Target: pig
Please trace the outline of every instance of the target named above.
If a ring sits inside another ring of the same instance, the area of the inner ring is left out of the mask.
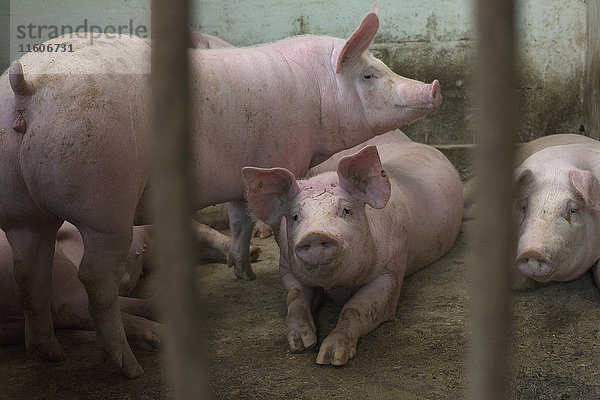
[[[455,241],[461,225],[462,201],[461,181],[452,164],[437,150],[430,146],[414,143],[398,131],[386,134],[386,144],[373,145],[368,142],[325,164],[334,168],[303,180],[296,180],[292,172],[283,168],[243,168],[243,174],[247,189],[246,197],[252,213],[272,226],[281,251],[279,270],[283,285],[287,293],[287,337],[292,353],[315,346],[317,340],[316,329],[312,312],[325,294],[342,306],[337,325],[322,343],[316,360],[318,364],[344,365],[355,356],[358,339],[395,315],[403,278],[429,265],[446,253]]]
[[[72,224],[65,222],[58,231],[52,274],[51,304],[54,326],[58,329],[72,329],[93,330],[93,324],[87,308],[88,301],[85,289],[77,277],[77,267],[83,255],[83,243],[80,234]],[[162,324],[153,321],[154,312],[150,300],[130,298],[141,277],[150,264],[152,244],[151,235],[151,225],[133,227],[133,237],[119,293],[119,304],[127,337],[143,347],[157,348],[162,334]],[[22,341],[24,337],[24,324],[23,311],[18,303],[15,283],[12,277],[12,254],[4,233],[0,230],[0,322],[0,344],[10,344]],[[200,263],[216,262],[225,263],[231,242],[230,238],[192,219],[191,223],[195,240],[203,246],[200,255]],[[256,261],[260,249],[251,247],[251,260]]]
[[[236,243],[232,245],[232,241],[227,238],[223,235],[217,232],[211,231],[195,223],[194,232],[200,242],[208,246],[208,249],[218,249],[222,252],[226,247],[225,258],[223,259],[221,254],[214,254],[212,258],[206,255],[205,260],[211,260],[217,262],[225,262],[230,268],[234,264],[233,260],[239,260],[239,265],[246,265],[250,266],[250,261],[257,261],[260,253],[260,249],[247,243]],[[188,47],[194,49],[219,49],[236,47],[231,44],[218,37],[205,34],[197,31],[189,26],[188,35]],[[220,230],[230,228],[231,232],[235,232],[239,225],[235,221],[230,227],[229,208],[225,202],[222,206],[219,212],[208,226]],[[272,235],[271,227],[261,221],[257,221],[251,236],[265,239]],[[246,202],[241,202],[242,209],[233,211],[231,215],[242,215],[248,211]],[[240,249],[250,246],[250,260],[243,260],[244,256],[249,255],[244,252],[240,255]],[[251,279],[255,277],[250,267],[248,273],[237,277],[244,279]],[[231,207],[236,207],[235,201],[231,205]],[[232,254],[237,250],[239,254]]]
[[[46,46],[64,44],[74,51],[27,53],[0,77],[0,177],[0,228],[4,230],[14,254],[14,274],[25,316],[25,340],[28,351],[50,360],[63,359],[65,355],[53,331],[50,302],[50,279],[56,233],[65,220],[74,224],[82,235],[84,251],[78,274],[89,296],[89,308],[104,358],[118,367],[125,376],[133,378],[144,373],[126,341],[117,300],[119,286],[132,235],[132,225],[148,223],[147,206],[152,162],[150,152],[150,41],[133,36],[93,35],[65,35],[46,42]],[[241,172],[243,166],[284,167],[299,177],[334,153],[422,117],[442,103],[439,81],[427,84],[398,76],[367,50],[379,27],[378,6],[364,18],[349,40],[307,35],[251,48],[189,49],[191,111],[190,170],[192,177],[191,198],[196,209],[228,201],[243,201],[244,187]],[[250,266],[234,260],[237,275],[250,275]]]
[[[600,153],[600,142],[582,135],[564,134],[546,136],[525,144],[519,151],[519,163],[514,173],[518,193],[514,211],[518,230],[513,288],[520,289],[535,287],[536,282],[565,281],[574,279],[592,268],[596,282],[600,286],[598,263],[600,256]]]
[[[150,255],[149,251],[151,240],[151,225],[133,226],[133,236],[128,256],[126,261],[123,276],[119,288],[119,296],[131,296],[132,292],[137,286],[140,278],[143,274],[143,270],[149,265]],[[60,244],[62,253],[78,267],[83,257],[84,249],[81,235],[75,226],[67,222],[65,222],[57,233],[57,240]]]
[[[88,311],[88,299],[83,285],[77,277],[77,265],[83,251],[83,244],[77,231],[72,225],[65,223],[58,232],[52,271],[51,306],[54,327],[58,329],[71,329],[94,330],[93,322]],[[11,344],[23,341],[25,324],[23,310],[17,300],[17,289],[12,274],[13,266],[11,249],[4,233],[0,230],[0,344]],[[125,331],[128,339],[136,341],[142,346],[155,349],[160,343],[162,332],[162,324],[154,321],[153,310],[150,300],[125,297],[119,296],[118,301]],[[143,250],[147,247],[148,232],[146,227],[136,227],[133,233],[133,240],[126,268],[135,272],[137,264],[148,263],[148,252]]]

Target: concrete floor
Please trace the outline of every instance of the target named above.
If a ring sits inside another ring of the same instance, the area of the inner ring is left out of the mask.
[[[236,282],[232,271],[222,265],[199,266],[196,272],[198,284],[204,296],[201,306],[207,318],[205,342],[211,390],[215,399],[305,399],[328,398],[367,399],[465,399],[468,393],[469,299],[469,249],[463,232],[450,253],[433,265],[406,279],[395,319],[383,324],[358,343],[357,356],[344,367],[319,366],[315,363],[317,348],[293,355],[288,350],[285,321],[285,296],[277,274],[277,248],[272,238],[253,241],[263,249],[260,261],[254,264],[257,280],[250,282]],[[600,294],[590,273],[574,281],[562,284],[554,283],[514,295],[512,368],[510,388],[510,399],[600,399]],[[0,399],[84,398],[89,399],[161,399],[170,397],[159,354],[140,350],[134,350],[146,373],[137,380],[127,380],[101,363],[94,333],[63,330],[57,334],[69,358],[63,363],[49,363],[27,357],[23,345],[0,347]],[[328,302],[315,314],[320,342],[335,327],[339,306]],[[142,291],[151,294],[155,283],[150,277]]]

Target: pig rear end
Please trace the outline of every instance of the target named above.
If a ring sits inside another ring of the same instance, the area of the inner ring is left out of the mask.
[[[131,223],[136,206],[147,180],[147,151],[142,136],[147,130],[148,113],[145,108],[147,69],[142,64],[149,59],[150,47],[144,40],[134,38],[117,41],[97,39],[91,46],[87,39],[60,37],[46,44],[71,42],[75,52],[59,56],[48,53],[29,53],[13,64],[0,80],[0,99],[3,106],[0,112],[0,179],[7,185],[0,195],[0,226],[6,233],[14,254],[15,275],[26,322],[26,345],[29,351],[51,360],[64,359],[64,353],[54,334],[49,303],[50,276],[57,230],[65,219],[75,224],[82,233],[85,249],[79,275],[86,286],[90,300],[90,312],[94,319],[100,344],[107,358],[114,362],[127,376],[136,377],[143,372],[129,347],[124,333],[117,301],[117,291],[131,239]]]

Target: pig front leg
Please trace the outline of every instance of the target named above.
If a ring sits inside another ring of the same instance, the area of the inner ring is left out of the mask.
[[[322,298],[319,294],[316,289],[307,287],[301,284],[280,261],[280,273],[283,285],[287,293],[287,315],[286,320],[288,328],[287,333],[287,337],[291,352],[298,352],[313,347],[317,341],[316,327],[314,321],[312,313]]]
[[[231,232],[232,234],[232,242],[230,250],[227,256],[227,262],[228,266],[233,266],[236,277],[243,280],[254,280],[256,277],[252,270],[250,262],[250,243],[255,223],[250,214],[246,201],[229,201],[228,206]]]
[[[396,310],[403,276],[395,272],[388,272],[362,287],[348,300],[342,309],[336,326],[323,342],[321,346],[316,360],[318,364],[344,365],[355,356],[358,339],[368,333],[380,324],[394,317]]]
[[[18,227],[6,229],[6,236],[12,248],[14,264],[14,276],[17,286],[18,296],[25,315],[24,331],[26,348],[32,353],[52,361],[60,361],[66,358],[61,346],[55,336],[52,319],[50,295],[51,291],[51,278],[56,236],[60,223],[54,225],[42,226]]]

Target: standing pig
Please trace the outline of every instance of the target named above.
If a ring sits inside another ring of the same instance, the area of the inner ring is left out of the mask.
[[[14,273],[25,315],[26,348],[47,359],[61,360],[65,355],[53,331],[50,306],[50,282],[56,232],[66,219],[80,230],[85,248],[78,274],[89,296],[89,307],[103,355],[130,378],[144,373],[127,343],[117,302],[118,289],[132,236],[132,225],[144,223],[144,199],[148,198],[151,160],[149,148],[150,138],[149,76],[150,42],[133,36],[95,35],[93,40],[79,35],[65,35],[46,42],[46,46],[68,45],[74,52],[27,53],[0,77],[0,163],[0,226],[5,232],[14,254]],[[348,40],[315,36],[302,36],[256,47],[189,51],[192,107],[191,167],[194,205],[197,209],[227,201],[243,201],[244,185],[240,171],[244,166],[285,167],[298,177],[336,152],[422,117],[441,103],[439,83],[426,84],[398,76],[367,50],[380,25],[376,12],[370,12]],[[239,275],[249,274],[249,264],[236,267]]]
[[[356,354],[357,341],[381,323],[394,317],[404,276],[415,272],[432,263],[446,253],[455,241],[461,224],[462,198],[460,178],[451,163],[437,150],[429,146],[410,142],[400,131],[387,134],[399,140],[376,146],[368,145],[357,152],[340,158],[335,169],[298,182],[291,172],[282,168],[265,169],[245,167],[243,173],[247,188],[247,199],[252,212],[258,217],[272,225],[281,250],[280,273],[287,295],[288,312],[287,317],[289,346],[293,353],[316,345],[317,337],[312,312],[324,292],[343,306],[336,327],[322,343],[317,358],[319,364],[343,365]]]
[[[246,214],[249,212],[245,201],[239,202],[234,201],[229,204],[223,204],[220,212],[211,223],[210,227],[217,229],[225,229],[229,227],[233,237],[232,241],[226,240],[227,244],[227,249],[225,262],[230,266],[236,265],[242,267],[234,269],[238,278],[250,280],[256,278],[250,266],[250,262],[254,255],[254,262],[261,250],[250,245],[250,236],[257,236],[261,238],[266,238],[272,235],[271,228],[262,221],[256,221],[245,218]],[[189,28],[188,35],[188,47],[196,49],[206,49],[233,48],[234,46],[227,42],[217,37],[197,32],[193,28]],[[218,246],[219,240],[224,241],[218,235],[203,228],[197,227],[196,232],[200,230],[205,233],[210,232],[211,238],[215,239],[215,243],[210,243]],[[243,220],[241,222],[236,220],[237,216],[242,216]],[[252,230],[252,234],[248,235],[247,230]],[[250,254],[248,254],[248,248],[250,248]],[[231,212],[231,219],[229,215]]]
[[[593,266],[596,281],[600,287],[600,277],[598,263],[600,256],[600,142],[580,135],[566,134],[546,136],[525,144],[520,150],[520,164],[515,171],[518,194],[515,212],[518,225],[518,237],[516,265],[517,277],[515,284],[516,288],[534,287],[535,282],[564,281],[575,279]]]

